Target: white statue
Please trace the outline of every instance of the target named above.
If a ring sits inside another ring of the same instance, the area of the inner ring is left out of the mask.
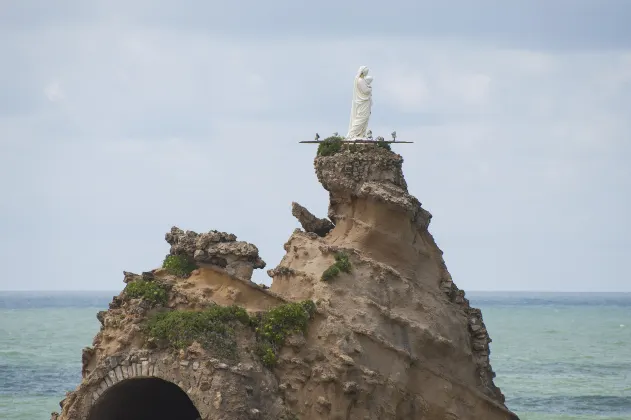
[[[372,105],[372,88],[371,84],[373,79],[372,76],[368,76],[369,68],[362,65],[359,69],[354,81],[353,100],[351,110],[351,115],[348,133],[345,138],[349,140],[365,138]]]

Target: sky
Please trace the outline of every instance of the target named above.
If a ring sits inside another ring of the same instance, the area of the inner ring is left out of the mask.
[[[284,254],[283,244],[300,224],[291,215],[291,202],[295,200],[323,218],[327,214],[328,194],[319,184],[312,166],[316,147],[297,142],[348,130],[353,77],[360,65],[368,65],[374,78],[371,129],[378,136],[397,130],[398,139],[416,142],[392,147],[402,155],[409,189],[434,216],[430,227],[457,286],[467,291],[631,291],[631,164],[631,2],[624,0],[522,0],[344,2],[250,1],[57,0],[53,2],[0,0],[0,290],[122,290],[123,271],[143,272],[159,266],[169,249],[163,235],[174,225],[186,230],[230,232],[257,246],[268,267],[255,271],[254,282],[271,283],[265,271],[276,266]]]

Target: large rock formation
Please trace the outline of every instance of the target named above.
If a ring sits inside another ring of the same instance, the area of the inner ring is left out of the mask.
[[[254,245],[236,241],[235,236],[215,231],[200,235],[175,228],[165,237],[172,247],[163,268],[137,275],[125,273],[126,288],[98,317],[103,325],[92,346],[83,350],[83,383],[62,402],[61,414],[53,413],[53,419],[125,420],[174,418],[189,419],[288,419],[497,420],[518,419],[504,404],[504,397],[493,381],[494,374],[489,363],[489,337],[479,310],[473,308],[451,279],[438,247],[427,229],[431,216],[407,190],[400,156],[378,146],[344,146],[339,153],[314,159],[317,177],[330,194],[329,217],[335,226],[294,205],[294,212],[308,231],[295,230],[285,245],[286,254],[278,266],[267,273],[274,278],[270,289],[250,282],[252,269],[265,267]]]
[[[317,177],[330,194],[329,217],[336,226],[325,238],[299,231],[295,232],[285,245],[287,253],[278,267],[270,271],[274,279],[270,290],[290,300],[313,299],[326,319],[310,330],[317,340],[313,345],[330,351],[319,367],[335,378],[334,385],[322,386],[318,378],[311,375],[306,386],[297,382],[286,390],[286,399],[300,401],[300,413],[308,418],[317,418],[317,410],[306,407],[317,407],[318,389],[331,404],[329,411],[331,417],[350,418],[505,419],[515,416],[504,407],[504,397],[493,382],[494,374],[489,363],[489,337],[479,310],[472,308],[451,279],[439,249],[427,229],[432,216],[408,191],[402,172],[402,157],[380,147],[351,146],[332,156],[315,158]],[[346,253],[352,268],[350,273],[342,272],[329,281],[321,281],[322,273],[334,263],[336,253]],[[355,394],[351,399],[344,392],[347,383],[354,383]],[[297,368],[286,366],[287,375]]]

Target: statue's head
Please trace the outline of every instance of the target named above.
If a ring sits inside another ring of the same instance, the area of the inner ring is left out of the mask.
[[[369,72],[369,68],[366,66],[361,66],[358,71],[358,77],[365,77],[368,73]]]

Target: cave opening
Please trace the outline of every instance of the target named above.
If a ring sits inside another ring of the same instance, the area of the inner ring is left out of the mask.
[[[135,378],[122,381],[108,388],[98,399],[90,410],[87,420],[196,420],[201,417],[195,406],[186,393],[178,386],[170,382],[157,378]]]

